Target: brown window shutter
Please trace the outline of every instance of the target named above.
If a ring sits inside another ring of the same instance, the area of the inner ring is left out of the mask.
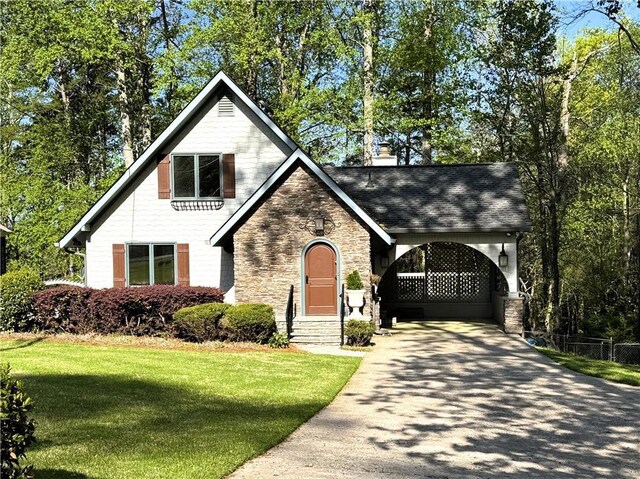
[[[170,187],[171,183],[170,170],[170,156],[168,155],[159,161],[157,169],[158,173],[158,199],[171,199],[171,192]]]
[[[113,260],[113,286],[117,288],[122,288],[126,286],[125,259],[125,244],[112,244]]]
[[[223,198],[235,198],[235,154],[223,154]]]
[[[190,286],[190,279],[189,256],[189,244],[177,244],[177,266],[178,274],[177,272],[179,286]]]

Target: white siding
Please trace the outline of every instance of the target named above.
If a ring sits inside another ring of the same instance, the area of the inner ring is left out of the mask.
[[[142,173],[112,205],[91,226],[91,232],[87,242],[86,282],[88,286],[99,288],[113,287],[112,244],[132,242],[163,242],[190,243],[190,283],[195,286],[217,286],[226,291],[233,286],[233,260],[231,255],[216,247],[211,247],[208,243],[209,238],[250,196],[291,152],[289,148],[261,123],[245,105],[237,103],[234,117],[219,117],[214,99],[173,142],[164,153],[235,153],[236,183],[236,199],[225,199],[223,208],[217,211],[177,211],[173,209],[169,200],[158,199],[156,162],[151,162]]]

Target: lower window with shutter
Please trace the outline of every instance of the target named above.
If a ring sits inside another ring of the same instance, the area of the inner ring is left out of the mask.
[[[127,276],[127,284],[130,286],[137,286],[159,284],[176,284],[176,244],[160,243],[132,243],[127,245],[126,256]]]

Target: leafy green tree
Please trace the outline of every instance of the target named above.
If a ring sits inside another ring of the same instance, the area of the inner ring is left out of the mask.
[[[561,90],[558,86],[562,71],[555,60],[557,20],[552,3],[543,1],[527,0],[523,1],[499,1],[495,3],[494,22],[488,25],[488,32],[480,50],[482,65],[481,75],[485,80],[479,85],[478,102],[475,119],[486,133],[478,137],[487,141],[477,146],[481,159],[516,162],[520,167],[536,233],[527,237],[524,242],[525,276],[535,294],[530,305],[533,322],[543,321],[549,330],[558,328],[560,301],[560,275],[559,256],[562,221],[569,194],[568,170],[559,159]]]
[[[469,100],[468,93],[472,81],[466,72],[469,66],[473,26],[480,13],[480,5],[458,1],[423,0],[392,3],[386,14],[387,18],[395,18],[396,22],[389,22],[383,32],[380,65],[379,100],[377,104],[379,123],[383,132],[389,135],[404,163],[416,162],[428,165],[434,161],[437,152],[438,158],[445,161],[448,155],[459,163],[462,133],[461,122]]]
[[[567,245],[562,256],[564,275],[563,299],[566,303],[569,318],[577,329],[583,329],[598,335],[613,335],[620,339],[630,339],[634,329],[637,335],[639,324],[638,271],[640,188],[640,94],[636,86],[640,80],[640,57],[636,55],[632,46],[616,34],[595,30],[586,33],[575,41],[576,56],[585,57],[591,52],[597,52],[584,67],[575,79],[570,107],[572,112],[572,134],[570,146],[576,169],[576,199],[568,208],[563,243]],[[631,35],[640,30],[637,25],[629,25]]]

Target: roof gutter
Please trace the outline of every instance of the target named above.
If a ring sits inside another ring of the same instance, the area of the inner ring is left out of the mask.
[[[520,233],[533,231],[531,226],[518,226],[516,227],[484,228],[483,227],[471,228],[466,227],[460,228],[450,227],[428,228],[389,228],[385,230],[391,234],[413,234],[458,233],[513,233],[515,232]]]

